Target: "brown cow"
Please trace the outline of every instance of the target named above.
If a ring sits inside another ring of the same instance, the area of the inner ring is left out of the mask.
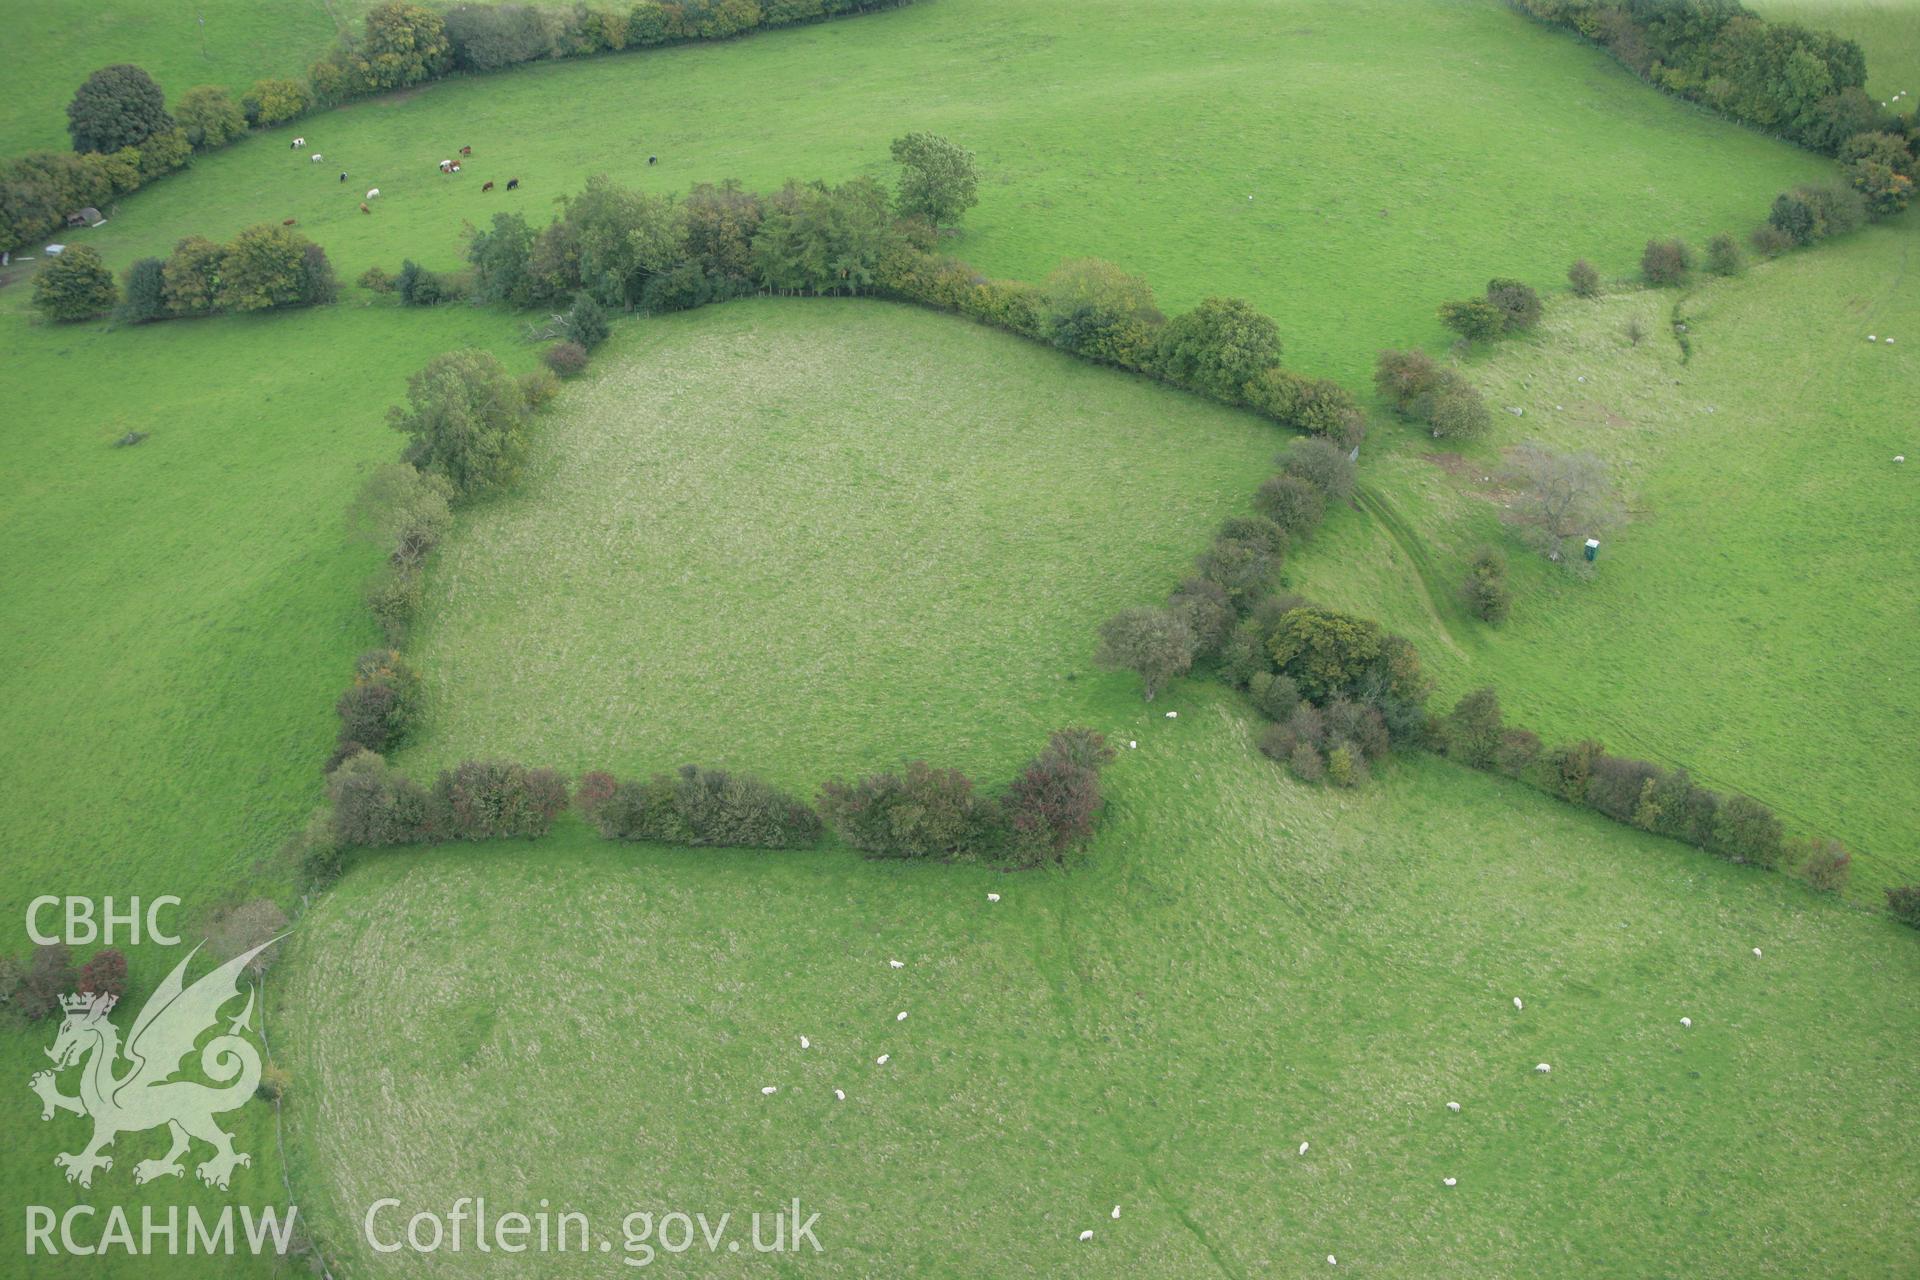
[[[495,183],[491,180],[484,183],[482,189],[483,192],[494,190]]]
[[[290,227],[295,225],[297,219],[293,218],[284,219],[282,225]]]

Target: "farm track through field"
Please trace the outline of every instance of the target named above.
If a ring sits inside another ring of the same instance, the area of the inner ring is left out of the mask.
[[[1361,510],[1372,517],[1407,557],[1414,570],[1411,581],[1418,592],[1422,606],[1434,625],[1438,637],[1457,654],[1466,656],[1448,623],[1449,614],[1458,620],[1460,611],[1457,605],[1443,609],[1440,601],[1451,601],[1454,594],[1447,585],[1421,538],[1377,490],[1363,482],[1355,486],[1355,500]]]

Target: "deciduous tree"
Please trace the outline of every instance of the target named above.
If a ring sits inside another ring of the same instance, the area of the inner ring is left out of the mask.
[[[942,224],[952,225],[977,202],[978,177],[972,152],[942,136],[925,131],[909,133],[891,143],[892,159],[903,168],[897,198],[901,212],[910,217],[924,217],[937,233]]]
[[[131,64],[116,64],[93,72],[77,91],[67,109],[69,132],[75,152],[113,152],[146,142],[150,136],[173,129],[175,123],[166,110],[162,89],[143,69]]]

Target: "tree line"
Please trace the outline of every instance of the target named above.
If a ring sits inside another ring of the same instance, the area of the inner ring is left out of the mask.
[[[1865,91],[1867,72],[1865,56],[1856,41],[1791,23],[1766,21],[1735,0],[1509,0],[1519,11],[1592,40],[1649,83],[1813,150],[1835,155],[1854,134],[1879,130],[1890,117]]]

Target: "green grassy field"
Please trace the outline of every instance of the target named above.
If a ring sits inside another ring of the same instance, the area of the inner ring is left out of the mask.
[[[611,847],[574,826],[532,846],[456,847],[375,857],[309,915],[281,993],[279,1027],[306,1075],[293,1133],[303,1201],[356,1275],[606,1275],[605,1257],[373,1256],[358,1234],[366,1205],[402,1197],[401,1217],[484,1192],[496,1213],[537,1203],[584,1212],[618,1250],[627,1212],[747,1213],[802,1198],[825,1252],[785,1263],[695,1252],[659,1262],[678,1274],[1252,1276],[1352,1270],[1367,1275],[1897,1276],[1920,1244],[1909,1206],[1920,1187],[1895,1117],[1909,1096],[1920,949],[1894,924],[1436,761],[1408,761],[1360,794],[1300,788],[1250,749],[1250,723],[1199,687],[1170,694],[1175,722],[1113,690],[1099,727],[1141,742],[1111,769],[1112,812],[1085,865],[1059,875],[868,863],[841,852],[776,855]]]
[[[392,459],[399,441],[381,416],[423,344],[493,343],[521,363],[496,318],[457,309],[422,315],[344,307],[302,314],[112,331],[31,327],[10,313],[5,385],[6,520],[0,522],[0,626],[9,660],[0,671],[9,729],[0,735],[0,770],[10,781],[0,811],[4,917],[18,923],[36,895],[182,897],[186,939],[218,902],[267,894],[286,898],[290,882],[271,856],[313,808],[333,720],[330,707],[357,650],[375,639],[358,596],[373,553],[346,543],[342,511],[362,469]],[[84,1130],[72,1116],[44,1127],[22,1082],[3,1122],[8,1144],[21,1152],[0,1169],[0,1195],[10,1205],[87,1203],[50,1164]],[[233,1118],[255,1165],[237,1174],[231,1199],[253,1205],[278,1198],[281,1174],[265,1104],[254,1103]],[[221,1197],[169,1182],[134,1190],[123,1171],[96,1181],[93,1200],[212,1203]],[[19,1083],[44,1063],[53,1027],[0,1035],[0,1071]],[[180,956],[149,945],[128,949],[136,992],[148,992]],[[20,1257],[17,1211],[0,1234],[1,1275]],[[119,1170],[148,1155],[149,1135],[121,1143]],[[116,451],[108,442],[132,429],[151,433],[139,447]],[[74,1274],[114,1274],[97,1260],[74,1259]],[[36,1262],[35,1274],[62,1274],[61,1265]]]
[[[1920,510],[1914,475],[1893,457],[1920,455],[1910,407],[1920,368],[1920,301],[1911,285],[1920,227],[1911,217],[1815,253],[1794,256],[1688,293],[1631,291],[1593,303],[1557,301],[1538,337],[1471,358],[1467,367],[1494,406],[1523,408],[1523,418],[1496,410],[1494,437],[1462,453],[1442,452],[1415,430],[1379,432],[1366,477],[1409,525],[1401,542],[1378,520],[1354,521],[1294,561],[1303,588],[1392,618],[1417,640],[1449,695],[1491,682],[1515,717],[1553,738],[1598,737],[1617,751],[1687,766],[1716,785],[1763,796],[1799,827],[1843,839],[1859,852],[1855,889],[1864,900],[1920,874],[1920,835],[1909,812],[1909,780],[1920,775],[1920,746],[1906,729],[1920,713],[1920,654],[1912,642],[1919,616],[1907,587],[1920,565],[1910,534]],[[1632,518],[1603,548],[1597,576],[1584,583],[1547,564],[1501,528],[1503,449],[1525,440],[1600,453],[1619,475]],[[1518,592],[1513,620],[1494,630],[1468,619],[1452,598],[1474,545],[1484,540],[1510,549]],[[1692,356],[1685,363],[1670,330],[1676,302],[1688,325]],[[1423,593],[1408,546],[1428,558],[1438,582]],[[1633,320],[1650,336],[1636,347],[1625,332]]]
[[[433,569],[420,633],[408,647],[428,679],[427,739],[404,758],[428,770],[480,754],[635,773],[692,761],[773,772],[806,792],[828,777],[916,757],[1007,774],[1059,728],[1088,715],[1093,625],[1181,572],[1224,517],[1241,513],[1286,436],[1265,423],[990,331],[907,306],[852,300],[762,300],[632,327],[547,425],[525,490],[474,515]]]
[[[7,6],[8,68],[7,92],[0,96],[0,155],[36,149],[68,150],[65,107],[90,72],[121,61],[140,65],[156,78],[171,100],[191,87],[210,83],[229,88],[237,95],[259,78],[275,75],[299,76],[331,42],[340,24],[373,7],[367,0],[200,0],[188,5],[175,0],[119,0],[110,6],[62,4],[55,0],[15,0]]]
[[[1885,102],[1903,91],[1908,95],[1898,105],[1903,114],[1911,114],[1916,95],[1920,95],[1920,23],[1912,0],[1761,0],[1749,6],[1768,20],[1796,22],[1809,27],[1834,31],[1859,43],[1868,56],[1869,76],[1867,88]]]
[[[1378,347],[1436,338],[1435,303],[1505,273],[1553,285],[1574,255],[1625,272],[1651,233],[1706,234],[1755,222],[1775,191],[1827,171],[1823,161],[1653,93],[1603,55],[1492,4],[1316,3],[1278,6],[1229,0],[1169,9],[1103,0],[1071,11],[1005,0],[937,0],[882,14],[747,38],[447,81],[399,98],[364,101],[249,140],[122,202],[120,215],[88,236],[115,262],[164,251],[187,230],[223,239],[248,224],[294,216],[351,278],[371,263],[457,264],[462,224],[514,207],[538,221],[596,170],[666,193],[730,176],[764,189],[789,178],[891,176],[887,142],[910,128],[945,132],[976,150],[985,182],[954,251],[994,274],[1038,280],[1064,257],[1100,255],[1146,276],[1175,308],[1219,292],[1246,297],[1280,319],[1292,362],[1312,372],[1359,379]],[[463,174],[449,179],[436,166],[463,144],[475,148]],[[296,131],[328,159],[316,166],[284,145]],[[482,183],[513,176],[523,189],[481,194]],[[383,191],[370,218],[357,210],[370,187]]]
[[[476,514],[432,573],[422,661],[437,684],[423,765],[486,749],[560,764],[711,762],[743,715],[770,731],[737,762],[801,786],[911,749],[996,772],[1065,719],[1142,742],[1116,767],[1110,825],[1081,867],[1057,877],[863,864],[842,851],[783,858],[607,848],[568,828],[528,848],[430,850],[369,860],[305,924],[280,972],[274,1044],[296,1073],[290,1165],[302,1207],[353,1250],[352,1218],[386,1179],[409,1197],[488,1192],[744,1213],[795,1193],[829,1211],[817,1270],[1290,1275],[1337,1255],[1391,1274],[1896,1275],[1915,1252],[1914,1188],[1898,1107],[1911,1095],[1913,943],[1885,921],[1432,761],[1355,794],[1300,790],[1249,750],[1232,709],[1188,687],[1159,719],[1119,677],[1086,674],[1093,620],[1119,601],[1153,599],[1251,488],[1270,434],[1235,417],[946,319],[856,303],[755,304],[625,325],[595,371],[544,420],[540,488]],[[534,219],[595,169],[668,191],[705,178],[884,174],[886,140],[916,126],[959,136],[980,153],[987,184],[955,251],[1001,275],[1092,252],[1144,273],[1183,306],[1214,292],[1247,296],[1281,318],[1292,364],[1359,384],[1378,346],[1438,342],[1432,306],[1497,272],[1548,286],[1575,255],[1624,274],[1647,236],[1751,224],[1777,188],[1828,171],[1812,158],[1654,94],[1597,53],[1490,4],[1076,6],[960,0],[725,44],[516,71],[358,105],[300,123],[330,163],[314,167],[265,136],[155,185],[87,235],[117,266],[191,235],[296,215],[346,275],[405,257],[456,262],[485,177],[522,176]],[[288,893],[272,856],[318,799],[330,702],[371,639],[357,594],[372,552],[347,545],[340,516],[362,473],[399,446],[380,419],[408,372],[456,345],[525,366],[516,318],[344,305],[309,314],[110,329],[29,324],[23,287],[0,288],[1,912],[39,893]],[[1539,341],[1474,362],[1489,391],[1590,372],[1607,391],[1573,401],[1555,439],[1601,429],[1646,514],[1612,543],[1592,584],[1521,565],[1516,621],[1499,634],[1464,621],[1449,586],[1494,512],[1384,425],[1367,448],[1368,510],[1342,512],[1291,572],[1335,603],[1353,604],[1416,638],[1449,692],[1487,681],[1540,730],[1680,759],[1861,845],[1864,889],[1911,865],[1911,498],[1887,470],[1912,378],[1905,346],[1872,364],[1861,329],[1905,335],[1912,219],[1706,290],[1688,302],[1697,353],[1684,370],[1664,340],[1663,297],[1602,303],[1591,316],[1557,306]],[[163,5],[155,43],[125,52],[82,19],[125,30],[147,9],[43,13],[6,107],[58,142],[61,104],[93,63],[166,46],[175,66],[201,55]],[[0,1135],[20,1155],[0,1173],[7,1203],[72,1204],[23,1090]],[[229,73],[151,67],[172,90],[300,66],[331,28],[260,31]],[[269,1112],[236,1116],[255,1159],[231,1198],[278,1198]],[[462,598],[497,548],[520,628]],[[534,493],[653,553],[553,541],[561,526]],[[865,1050],[903,988],[915,997],[890,1077]],[[578,588],[590,564],[668,599],[660,613]],[[200,1262],[36,1266],[32,1275],[207,1274]],[[706,583],[725,582],[710,612],[660,553],[678,536]],[[683,497],[738,482],[757,494],[749,522]],[[0,1036],[0,1064],[25,1076],[50,1034]],[[665,448],[637,493],[613,482],[635,472],[621,440]],[[833,1117],[813,1110],[843,1068],[867,1073]],[[551,640],[611,665],[594,680],[553,662]],[[113,1184],[94,1195],[159,1204],[200,1194]],[[1642,310],[1660,337],[1617,351],[1617,326]],[[1915,48],[1914,23],[1877,13],[1876,41]],[[809,624],[863,651],[834,671]],[[878,375],[878,355],[922,360],[905,387]],[[432,166],[463,141],[477,161],[461,181]],[[939,633],[976,613],[998,629],[985,640]],[[133,954],[137,992],[174,957]],[[803,484],[863,500],[810,511]]]

